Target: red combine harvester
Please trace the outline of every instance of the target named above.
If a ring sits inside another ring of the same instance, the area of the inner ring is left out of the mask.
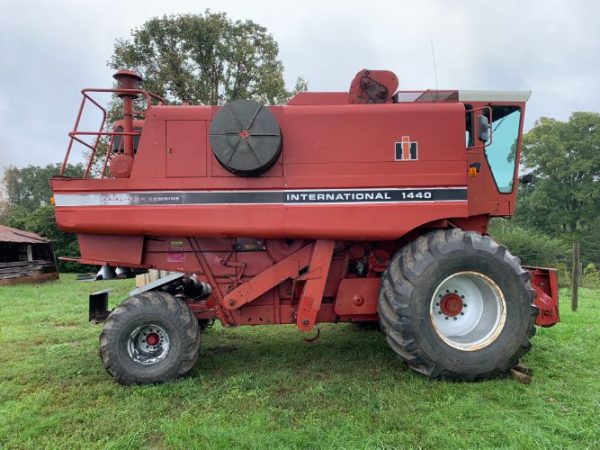
[[[515,210],[524,111],[529,92],[503,91],[397,91],[398,80],[392,72],[363,70],[356,75],[348,92],[299,93],[284,106],[264,106],[249,100],[237,100],[222,106],[173,106],[140,88],[141,77],[132,71],[119,71],[116,89],[86,89],[63,166],[64,172],[74,141],[92,149],[84,178],[55,177],[51,181],[60,229],[78,234],[82,263],[146,269],[156,268],[180,272],[143,287],[109,313],[106,293],[90,296],[90,320],[106,320],[100,339],[100,353],[106,370],[121,384],[168,382],[188,372],[197,360],[202,329],[217,318],[226,326],[294,323],[304,333],[323,322],[379,322],[392,350],[413,369],[432,378],[473,380],[506,374],[529,348],[535,325],[550,326],[558,322],[557,274],[553,269],[521,267],[519,259],[486,235],[489,219],[511,216]],[[109,131],[93,132],[78,130],[83,109],[89,102],[102,109],[92,97],[95,92],[116,93],[123,101],[124,116]],[[111,141],[101,173],[92,176],[99,142]],[[143,111],[133,109],[145,99]]]

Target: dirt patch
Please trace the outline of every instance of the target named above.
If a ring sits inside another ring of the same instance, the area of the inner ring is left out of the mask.
[[[295,371],[294,375],[299,378],[313,378],[319,380],[328,380],[332,378],[332,377],[331,373],[327,372],[313,372],[302,369],[299,369]]]
[[[291,386],[283,385],[284,386],[279,386],[272,390],[273,394],[274,392],[275,398],[285,398],[285,396],[299,391],[299,388],[295,386]]]
[[[60,329],[73,329],[80,328],[81,326],[81,324],[77,323],[66,323],[62,324],[56,323],[52,325],[53,328]]]
[[[147,439],[148,448],[154,450],[162,450],[167,448],[163,442],[162,437],[164,437],[160,434],[155,433],[150,435],[149,435]]]

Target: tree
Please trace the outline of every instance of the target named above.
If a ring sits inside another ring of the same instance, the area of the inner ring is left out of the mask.
[[[6,167],[2,181],[7,195],[7,200],[0,214],[0,221],[12,227],[37,233],[52,241],[56,256],[79,256],[79,251],[76,234],[62,232],[57,227],[53,208],[50,204],[51,193],[49,179],[60,171],[60,164],[50,164],[44,167],[30,165],[21,169],[14,167]],[[58,260],[59,268],[62,271],[89,271],[91,267]],[[74,177],[83,175],[83,165],[67,166],[65,174]]]
[[[132,31],[131,40],[117,40],[109,66],[114,69],[132,69],[144,76],[144,88],[176,103],[181,102],[208,104],[221,104],[227,101],[243,98],[253,99],[265,103],[273,104],[285,102],[293,93],[285,89],[282,64],[278,59],[278,45],[265,28],[251,21],[233,21],[224,13],[213,13],[206,9],[204,14],[171,15],[152,19]],[[306,83],[300,77],[296,84],[297,90],[306,90]]]
[[[519,222],[535,227],[552,235],[582,236],[588,233],[596,219],[600,214],[600,114],[588,112],[574,112],[566,123],[550,118],[541,118],[524,137],[523,156],[524,165],[533,171],[533,182],[521,188],[517,217]]]
[[[7,197],[6,208],[22,207],[26,210],[31,211],[43,205],[48,205],[52,194],[50,188],[49,181],[51,177],[58,174],[60,170],[60,164],[49,164],[44,167],[30,165],[20,169],[10,166],[5,169],[2,180]],[[74,177],[83,175],[83,165],[71,165],[66,168],[65,175]]]

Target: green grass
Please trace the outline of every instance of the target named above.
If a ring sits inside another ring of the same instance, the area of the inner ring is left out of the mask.
[[[388,348],[381,333],[361,330],[352,325],[324,325],[320,339],[309,345],[292,326],[246,327],[228,330],[217,325],[205,334],[201,358],[189,377],[170,385],[125,387],[115,384],[102,369],[97,353],[97,338],[101,328],[87,324],[87,294],[111,286],[113,299],[124,299],[133,281],[78,283],[68,274],[59,281],[36,286],[0,287],[0,448],[278,448],[600,448],[600,291],[582,290],[579,312],[571,313],[566,292],[562,298],[562,323],[552,329],[538,329],[533,349],[523,361],[535,370],[533,383],[526,386],[508,378],[471,384],[431,381],[404,368]]]

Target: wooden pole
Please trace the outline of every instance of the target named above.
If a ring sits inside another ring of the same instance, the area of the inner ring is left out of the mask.
[[[578,291],[580,283],[580,246],[579,242],[574,242],[573,245],[572,275],[571,290],[571,307],[572,311],[576,311],[578,306]]]

